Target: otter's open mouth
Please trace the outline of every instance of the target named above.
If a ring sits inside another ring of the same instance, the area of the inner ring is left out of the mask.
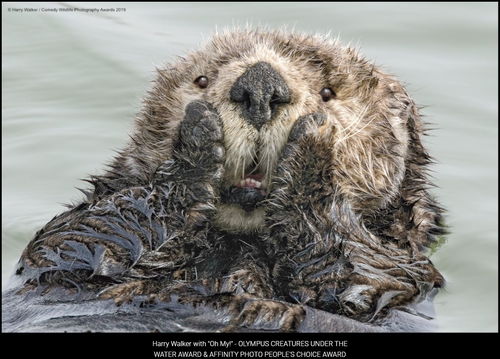
[[[230,204],[236,204],[242,207],[245,211],[249,212],[257,208],[260,202],[265,199],[268,193],[265,181],[265,175],[254,168],[247,171],[242,179],[235,181],[235,183],[225,188],[221,193],[223,202]]]

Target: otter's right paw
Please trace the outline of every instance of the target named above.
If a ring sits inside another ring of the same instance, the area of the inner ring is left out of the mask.
[[[178,141],[174,149],[173,159],[165,161],[157,170],[154,177],[155,183],[160,185],[170,182],[176,183],[195,184],[194,186],[203,187],[206,183],[216,184],[222,177],[224,158],[225,160],[225,150],[223,144],[223,136],[222,125],[218,114],[211,104],[207,102],[198,100],[190,103],[186,106],[185,116],[180,125]]]
[[[203,101],[194,101],[187,105],[184,119],[180,125],[180,135],[178,145],[173,157],[184,177],[186,177],[197,182],[204,179],[211,179],[216,180],[221,179],[225,152],[223,144],[223,136],[222,125],[218,114],[211,104]]]
[[[180,139],[181,146],[189,147],[189,150],[212,150],[213,154],[216,159],[221,159],[224,149],[222,145],[223,138],[222,125],[218,114],[212,105],[207,102],[201,101],[193,101],[186,106],[185,117],[180,126]]]

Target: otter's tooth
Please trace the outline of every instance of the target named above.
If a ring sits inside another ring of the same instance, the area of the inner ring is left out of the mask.
[[[243,187],[256,188],[260,189],[262,187],[262,183],[252,178],[248,178],[248,177],[240,181],[238,186]]]

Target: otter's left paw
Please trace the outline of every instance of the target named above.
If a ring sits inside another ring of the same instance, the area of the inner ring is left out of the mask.
[[[288,138],[288,142],[297,142],[302,138],[314,134],[318,131],[319,127],[323,126],[326,122],[327,118],[325,114],[321,113],[313,113],[301,117],[297,120],[292,129],[290,133]]]
[[[328,122],[327,115],[320,113],[313,113],[299,118],[294,125],[289,135],[288,142],[283,149],[275,171],[273,180],[277,192],[277,197],[282,197],[281,191],[287,192],[291,202],[296,195],[304,197],[311,195],[322,197],[328,196],[332,191],[331,185],[332,167],[332,151],[331,136],[333,128]],[[299,197],[299,201],[303,200]]]
[[[280,157],[280,162],[288,160],[293,160],[298,155],[305,152],[311,152],[311,150],[315,152],[314,148],[322,146],[323,138],[328,131],[327,118],[325,114],[321,113],[312,113],[298,118],[291,130],[288,137],[288,141],[283,150]],[[328,139],[323,147],[328,147]]]

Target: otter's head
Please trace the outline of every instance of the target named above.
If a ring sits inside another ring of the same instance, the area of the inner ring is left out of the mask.
[[[399,82],[359,56],[356,51],[326,38],[280,32],[236,31],[216,35],[203,49],[181,59],[174,65],[160,70],[154,87],[146,101],[126,164],[132,174],[151,173],[158,164],[169,156],[177,127],[182,119],[186,105],[196,99],[208,101],[216,108],[222,119],[226,152],[225,176],[217,222],[224,228],[230,230],[253,230],[262,225],[263,211],[258,205],[271,189],[271,178],[292,127],[300,116],[320,111],[328,116],[326,126],[331,127],[331,160],[336,171],[335,179],[356,212],[368,215],[384,208],[401,194],[405,173],[413,172],[412,177],[419,177],[420,169],[428,159],[419,141],[421,126],[415,106]]]

